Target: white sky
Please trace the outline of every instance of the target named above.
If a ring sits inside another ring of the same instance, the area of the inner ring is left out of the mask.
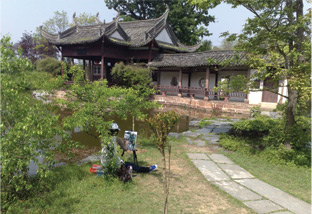
[[[6,34],[10,35],[13,42],[18,42],[24,32],[34,32],[36,28],[41,25],[48,19],[53,17],[55,11],[66,11],[69,17],[69,21],[72,22],[72,16],[75,11],[77,15],[84,12],[95,15],[98,11],[99,13],[100,20],[109,22],[116,16],[117,12],[113,10],[108,10],[103,0],[0,0],[1,16],[1,37]],[[219,46],[223,38],[219,38],[220,33],[227,31],[231,33],[240,33],[242,26],[247,18],[252,14],[244,8],[232,9],[230,5],[222,4],[213,9],[209,12],[216,17],[216,22],[209,25],[208,28],[213,35],[203,39],[207,39],[212,41],[213,46]]]

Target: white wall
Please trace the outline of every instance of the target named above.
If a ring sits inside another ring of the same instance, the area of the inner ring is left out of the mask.
[[[260,104],[262,100],[262,91],[257,91],[253,92],[250,92],[248,96],[249,102],[249,104]],[[252,75],[258,70],[254,69],[251,69],[250,71],[250,75]],[[260,81],[260,85],[259,89],[263,89],[263,81]]]
[[[165,86],[171,86],[170,81],[171,83],[172,77],[176,77],[178,82],[179,80],[179,72],[177,71],[175,72],[161,72],[160,77],[160,85]],[[203,72],[193,72],[191,75],[191,79],[190,86],[193,87],[200,88],[199,81],[201,78],[205,78],[207,73]],[[248,95],[249,103],[252,104],[260,104],[262,100],[262,91],[258,91],[260,92],[252,92]],[[218,82],[221,81],[222,76],[244,75],[248,75],[246,71],[219,71],[218,76]],[[215,85],[215,81],[216,75],[210,73],[209,84],[209,89],[213,89]],[[188,74],[183,74],[182,77],[182,86],[187,88],[188,84]],[[287,87],[282,88],[281,86],[279,89],[279,93],[283,93],[286,97],[287,95]],[[243,102],[245,98],[240,98],[233,97],[228,100],[233,101],[238,101]],[[282,101],[283,103],[287,100],[279,95],[278,98],[278,102],[282,97]],[[260,81],[260,89],[263,89],[263,81]],[[203,98],[203,96],[198,96],[197,94],[196,98]],[[250,70],[251,74],[257,70]],[[286,85],[288,81],[284,80],[284,85]],[[177,93],[167,93],[173,95],[177,95]],[[209,99],[213,99],[214,97],[209,95]],[[187,95],[185,94],[183,93],[183,95]]]
[[[178,83],[177,87],[179,84],[179,73],[178,71],[176,72],[161,72],[160,77],[160,85],[163,86],[171,86],[171,83],[172,77],[176,77]],[[182,85],[183,87],[187,87],[188,85],[188,74],[182,74]],[[177,93],[166,93],[170,95]]]
[[[160,85],[163,86],[171,86],[170,81],[171,83],[172,77],[176,77],[178,81],[179,80],[178,76],[179,78],[178,72],[161,72],[160,77]]]
[[[156,37],[155,39],[158,41],[164,42],[166,43],[173,44],[173,43],[169,35],[167,30],[166,29],[165,27]]]

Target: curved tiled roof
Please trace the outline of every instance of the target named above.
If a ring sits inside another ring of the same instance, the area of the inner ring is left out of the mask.
[[[100,40],[104,36],[114,43],[126,46],[135,47],[141,47],[151,42],[164,28],[168,29],[169,34],[172,39],[173,44],[169,44],[162,42],[157,42],[158,46],[167,49],[175,50],[177,52],[194,52],[199,48],[199,44],[194,46],[187,46],[179,43],[176,37],[167,22],[169,11],[168,7],[164,14],[158,18],[154,19],[133,21],[123,22],[119,22],[119,12],[116,18],[112,22],[108,23],[101,23],[98,19],[97,15],[97,24],[93,25],[85,26],[76,25],[72,27],[65,31],[58,34],[51,34],[45,31],[41,27],[41,33],[43,37],[47,39],[51,43],[57,45],[83,44],[87,43],[91,43]],[[114,38],[110,37],[116,30],[124,40]]]
[[[147,65],[154,67],[194,67],[214,65],[219,65],[228,61],[229,60],[235,60],[234,65],[243,65],[243,61],[246,55],[242,53],[236,53],[231,50],[220,50],[218,51],[209,51],[192,53],[174,54],[162,54],[158,56],[151,62]]]

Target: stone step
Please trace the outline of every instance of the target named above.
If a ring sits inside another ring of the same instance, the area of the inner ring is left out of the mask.
[[[256,179],[244,179],[240,180],[235,180],[242,185],[263,196],[279,205],[284,207],[293,212],[297,214],[304,214],[311,213],[311,205],[306,202],[301,200],[270,185],[260,180]]]

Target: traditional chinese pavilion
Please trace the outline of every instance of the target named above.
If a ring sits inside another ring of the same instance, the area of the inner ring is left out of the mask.
[[[85,69],[86,61],[89,63],[89,76],[90,80],[94,80],[107,78],[109,82],[111,80],[110,71],[115,63],[121,61],[125,63],[134,62],[143,62],[147,63],[151,61],[160,54],[165,53],[177,53],[194,52],[199,48],[199,44],[194,46],[187,46],[179,42],[167,21],[169,10],[168,7],[164,14],[159,18],[146,20],[121,22],[119,18],[119,14],[115,17],[113,21],[109,23],[102,23],[97,16],[97,24],[85,26],[78,25],[74,14],[73,18],[75,25],[63,32],[56,34],[51,34],[41,29],[42,36],[57,47],[61,53],[62,60],[66,57],[73,59],[81,59]]]
[[[198,98],[206,100],[218,100],[225,96],[221,91],[217,92],[213,89],[220,82],[226,80],[230,81],[231,77],[237,75],[243,75],[247,76],[251,75],[254,70],[252,70],[238,60],[237,63],[226,67],[222,66],[226,60],[230,60],[238,56],[234,51],[218,51],[194,52],[199,48],[200,44],[193,46],[188,46],[180,43],[176,37],[167,20],[169,9],[167,8],[163,15],[155,19],[121,22],[118,14],[111,23],[100,22],[97,14],[97,24],[85,26],[78,25],[74,14],[73,18],[75,25],[63,32],[56,34],[51,34],[41,29],[42,36],[56,46],[61,52],[62,60],[66,57],[71,58],[73,63],[75,59],[83,60],[83,66],[86,70],[86,62],[88,62],[88,78],[91,80],[102,80],[105,78],[110,82],[112,81],[110,72],[115,63],[122,61],[126,64],[131,62],[135,63],[142,62],[146,63],[156,69],[153,80],[163,95],[175,95],[181,97],[185,97]],[[276,94],[269,91],[260,91],[247,94],[240,92],[232,92],[228,94],[229,100],[257,104],[265,102],[277,103],[286,101],[282,96]],[[274,88],[273,83],[268,80],[259,81],[258,89],[265,88]],[[287,85],[281,79],[277,84],[281,86],[277,89],[280,95],[288,93],[283,85]],[[241,54],[238,58],[243,59],[245,55]]]

